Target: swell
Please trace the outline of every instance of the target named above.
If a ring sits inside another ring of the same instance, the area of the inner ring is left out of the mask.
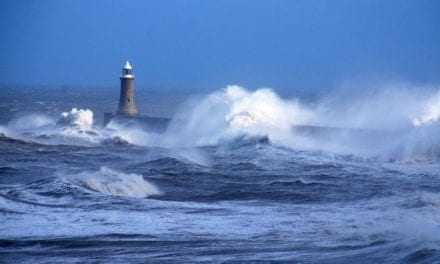
[[[393,241],[379,240],[352,245],[348,244],[331,247],[322,247],[316,246],[311,243],[297,243],[293,245],[286,241],[268,240],[264,237],[248,240],[235,240],[218,238],[180,239],[162,239],[156,236],[131,234],[116,234],[46,239],[42,238],[12,239],[0,239],[0,250],[4,260],[23,260],[24,257],[32,256],[37,263],[50,259],[54,261],[62,259],[67,262],[74,261],[79,258],[93,261],[130,260],[138,262],[147,258],[154,262],[196,261],[201,261],[214,258],[227,262],[232,260],[240,262],[244,261],[259,262],[263,261],[290,262],[309,262],[313,255],[313,262],[326,263],[346,263],[347,261],[361,263],[377,263],[385,260],[389,263],[434,263],[440,259],[440,251],[436,249],[427,247],[421,247],[413,244],[401,247]],[[96,252],[101,252],[97,256]]]
[[[16,138],[10,137],[5,134],[0,133],[0,144],[4,144],[17,145],[26,145],[37,146],[41,146],[42,144],[35,142],[31,140],[18,139]]]
[[[269,168],[250,162],[246,162],[223,164],[214,164],[209,167],[201,167],[167,158],[152,161],[139,167],[135,166],[130,169],[135,170],[141,168],[149,177],[153,177],[158,185],[164,190],[165,194],[157,199],[165,200],[208,202],[223,201],[246,201],[250,200],[267,201],[274,201],[284,203],[327,203],[377,198],[393,195],[399,190],[390,189],[391,182],[379,178],[371,179],[368,171],[364,174],[356,174],[346,171],[338,166],[327,166],[321,165],[311,166],[308,171],[299,170],[295,173],[296,168],[291,170],[287,168],[276,173]]]

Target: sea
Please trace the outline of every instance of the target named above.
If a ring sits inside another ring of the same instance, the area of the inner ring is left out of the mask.
[[[396,88],[355,99],[338,95],[311,100],[281,96],[272,89],[248,89],[233,85],[215,91],[198,94],[149,93],[147,89],[136,94],[136,102],[142,115],[170,118],[169,128],[159,132],[145,124],[112,122],[103,125],[103,113],[115,111],[118,103],[118,89],[61,87],[3,87],[0,93],[0,263],[295,263],[440,263],[440,94],[435,90],[422,94]]]

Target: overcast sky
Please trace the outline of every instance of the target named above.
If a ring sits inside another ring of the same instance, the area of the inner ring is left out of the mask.
[[[182,90],[208,90],[217,89],[227,84],[239,84],[252,88],[264,86],[274,88],[279,91],[313,90],[328,89],[352,78],[398,79],[417,83],[440,83],[440,1],[413,0],[409,1],[338,0],[318,1],[311,0],[267,1],[246,0],[214,1],[158,1],[124,1],[58,0],[30,1],[1,0],[0,5],[0,84],[49,85],[117,86],[120,69],[127,58],[131,61],[135,70],[137,85]]]

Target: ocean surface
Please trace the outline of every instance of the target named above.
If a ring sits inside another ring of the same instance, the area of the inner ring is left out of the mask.
[[[420,101],[420,111],[406,121],[400,114],[379,122],[361,115],[371,127],[359,125],[354,129],[352,119],[331,115],[336,121],[331,124],[322,122],[323,109],[301,104],[296,100],[282,99],[269,89],[250,91],[233,85],[208,95],[195,98],[138,94],[136,100],[142,112],[151,116],[173,117],[169,129],[161,133],[153,132],[141,125],[111,123],[104,127],[102,123],[103,111],[115,111],[118,92],[38,88],[2,89],[0,102],[0,263],[231,263],[254,262],[317,263],[440,263],[440,135],[435,116],[425,107],[433,98]],[[378,118],[375,109],[381,108],[375,105],[369,111]],[[389,130],[383,123],[399,129]],[[390,111],[382,115],[388,117],[395,112]],[[344,128],[341,119],[351,129]],[[351,107],[351,116],[357,115]]]

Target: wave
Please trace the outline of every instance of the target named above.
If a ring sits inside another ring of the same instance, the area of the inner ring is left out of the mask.
[[[154,195],[160,195],[161,191],[154,185],[143,178],[142,175],[134,174],[128,174],[116,171],[102,166],[99,171],[91,172],[83,172],[77,175],[72,179],[88,189],[108,195],[129,197],[142,198],[148,197]]]
[[[0,143],[5,143],[21,145],[34,145],[39,146],[41,145],[37,143],[32,141],[28,141],[11,137],[7,136],[5,133],[1,133],[0,131]]]

